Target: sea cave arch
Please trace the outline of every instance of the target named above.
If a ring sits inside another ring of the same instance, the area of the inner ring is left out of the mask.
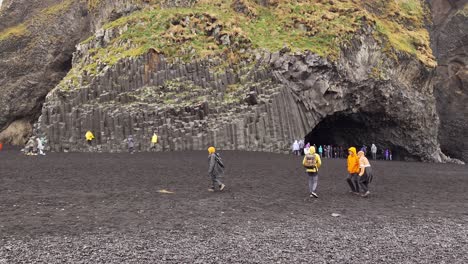
[[[345,154],[349,147],[354,146],[359,150],[363,145],[367,146],[367,150],[370,154],[370,146],[375,143],[378,149],[377,156],[380,160],[384,158],[383,151],[388,148],[392,153],[393,160],[415,160],[416,158],[406,151],[403,147],[398,144],[398,139],[394,131],[398,129],[398,123],[386,116],[385,113],[371,113],[361,112],[355,113],[341,112],[337,112],[322,119],[304,138],[305,143],[315,144],[317,147],[326,145],[341,146]]]

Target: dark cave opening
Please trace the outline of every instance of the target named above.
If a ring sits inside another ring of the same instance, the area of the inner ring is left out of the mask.
[[[391,151],[393,160],[414,160],[414,157],[401,147],[392,143],[391,133],[388,132],[397,125],[383,114],[377,113],[342,113],[340,112],[326,117],[314,127],[312,131],[305,136],[304,140],[306,144],[309,143],[318,147],[328,145],[342,147],[343,151],[342,155],[346,157],[348,148],[353,146],[359,151],[365,145],[367,148],[367,156],[371,158],[371,145],[374,144],[377,146],[377,159],[385,159],[384,149]]]

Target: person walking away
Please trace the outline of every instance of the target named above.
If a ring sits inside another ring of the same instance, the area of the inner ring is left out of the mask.
[[[392,161],[393,160],[392,155],[392,153],[390,149],[389,152],[389,160]]]
[[[356,153],[356,148],[351,146],[348,150],[347,166],[348,174],[347,178],[346,179],[351,189],[351,192],[355,194],[359,194],[358,173],[360,172],[359,167],[359,159]]]
[[[389,150],[387,149],[385,149],[385,155],[384,153],[385,157],[385,160],[389,160]]]
[[[88,130],[85,135],[86,140],[88,145],[91,146],[92,146],[92,140],[95,138],[93,134],[90,130]]]
[[[372,159],[375,160],[376,160],[377,148],[375,144],[373,143],[371,146]]]
[[[321,145],[320,145],[318,150],[320,158],[321,157],[324,157],[322,156],[323,150],[323,149]]]
[[[127,139],[128,149],[129,153],[132,154],[134,153],[134,148],[135,144],[134,139],[132,135],[129,135]]]
[[[306,172],[308,176],[309,192],[309,196],[312,198],[318,198],[316,191],[318,183],[318,169],[320,168],[321,164],[321,160],[319,155],[315,153],[315,147],[311,146],[313,147],[310,147],[308,152],[306,153],[302,163],[305,168],[306,168]]]
[[[359,151],[358,153],[359,161],[359,168],[360,170],[358,175],[359,177],[359,189],[362,193],[361,196],[364,197],[368,197],[370,193],[368,185],[372,180],[373,177],[372,172],[371,166],[363,151]]]
[[[1,152],[3,148],[3,144],[1,143],[0,143],[0,150]]]
[[[155,150],[156,148],[156,146],[158,142],[158,137],[156,133],[157,132],[154,132],[151,139],[151,150]]]
[[[294,155],[299,155],[299,144],[297,140],[295,140],[293,144],[293,147],[292,147]]]
[[[37,137],[36,139],[37,143],[37,148],[40,155],[45,155],[44,150],[44,146],[43,142],[41,138]]]
[[[216,184],[221,192],[225,189],[225,184],[222,183],[219,178],[221,177],[224,172],[225,167],[223,163],[219,154],[217,153],[215,148],[211,146],[207,149],[209,154],[208,159],[209,165],[208,174],[211,180],[211,187],[207,190],[214,193],[215,188]]]

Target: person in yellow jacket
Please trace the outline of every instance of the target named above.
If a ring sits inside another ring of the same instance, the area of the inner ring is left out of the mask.
[[[92,144],[92,140],[95,138],[93,134],[90,130],[88,130],[85,135],[86,140],[89,146],[93,145]]]
[[[315,147],[311,146],[308,151],[305,155],[305,156],[302,163],[306,170],[309,180],[308,178],[310,197],[313,198],[318,198],[316,191],[318,183],[318,169],[319,169],[321,165],[321,161],[320,157],[316,152]]]
[[[351,189],[351,192],[355,194],[359,194],[359,183],[358,185],[359,180],[358,175],[360,171],[359,164],[359,158],[356,153],[356,148],[351,146],[348,150],[347,167],[348,175],[346,179]]]
[[[156,133],[157,132],[154,132],[151,139],[151,150],[157,149],[156,148],[156,146],[158,142],[158,137]]]

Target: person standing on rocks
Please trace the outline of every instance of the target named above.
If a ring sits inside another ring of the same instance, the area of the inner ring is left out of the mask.
[[[375,144],[373,143],[371,146],[372,159],[375,160],[376,160],[377,148]]]
[[[359,166],[359,159],[356,153],[356,148],[351,146],[348,150],[347,166],[348,174],[348,175],[346,179],[351,189],[351,192],[355,194],[359,194],[359,190],[358,175],[360,171]]]
[[[312,198],[318,198],[316,191],[318,183],[318,169],[319,169],[321,165],[321,161],[320,156],[316,153],[315,152],[315,147],[311,146],[308,152],[306,153],[302,163],[305,168],[306,168],[306,172],[308,176],[309,192],[309,196]]]
[[[209,165],[208,174],[211,180],[211,187],[207,190],[214,193],[216,185],[218,186],[220,191],[223,191],[225,188],[225,184],[222,183],[219,178],[221,177],[224,172],[225,167],[223,163],[219,154],[217,153],[215,148],[211,146],[207,149],[209,154],[208,159]]]
[[[86,140],[88,145],[91,146],[92,146],[92,142],[95,137],[94,137],[93,133],[89,130],[88,130],[85,135]]]
[[[134,139],[132,135],[129,135],[127,139],[128,149],[128,150],[130,154],[134,154],[134,148],[135,144]]]
[[[359,175],[358,173],[359,179],[359,189],[362,193],[361,196],[364,197],[368,197],[370,193],[368,186],[372,179],[373,178],[371,166],[363,151],[359,151],[358,153],[359,161]]]
[[[158,142],[158,137],[156,133],[157,132],[154,132],[151,139],[151,150],[155,150],[156,148],[156,146]]]

